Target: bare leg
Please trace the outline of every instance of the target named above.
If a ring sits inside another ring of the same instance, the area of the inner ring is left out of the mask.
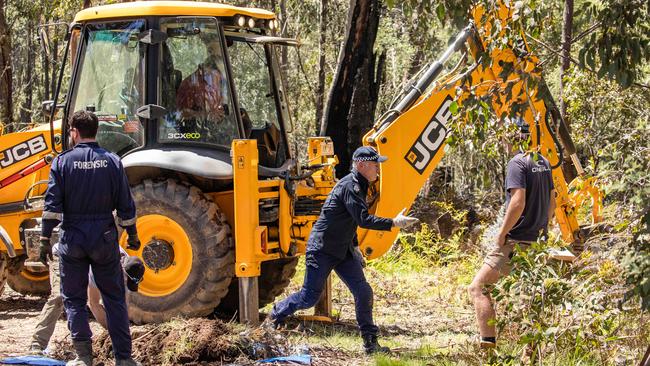
[[[473,301],[481,337],[496,337],[496,328],[494,324],[496,317],[489,292],[484,290],[484,286],[493,284],[497,282],[500,276],[498,271],[486,264],[484,264],[474,278],[468,289],[469,294]]]
[[[100,291],[94,286],[90,285],[88,288],[88,294],[89,306],[92,313],[97,322],[105,329],[107,329],[107,325],[106,314],[104,306],[100,303],[101,297]]]

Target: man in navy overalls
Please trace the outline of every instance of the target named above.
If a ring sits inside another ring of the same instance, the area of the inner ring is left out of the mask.
[[[305,309],[314,306],[319,299],[330,273],[333,269],[354,295],[356,316],[362,336],[366,353],[388,352],[388,348],[380,346],[377,341],[378,327],[374,324],[372,315],[373,299],[372,289],[366,280],[363,271],[365,261],[359,248],[356,233],[358,226],[368,229],[389,231],[393,226],[403,228],[415,223],[417,219],[399,214],[393,219],[379,217],[369,214],[366,198],[369,185],[378,179],[379,164],[387,159],[371,147],[360,147],[353,154],[353,168],[351,173],[344,177],[336,184],[324,204],[321,213],[310,234],[306,255],[306,271],[302,289],[275,305],[270,315],[270,319],[276,326],[286,318],[298,310]]]
[[[98,119],[92,112],[78,111],[72,117],[69,124],[69,133],[75,147],[59,155],[52,161],[42,220],[43,224],[41,238],[41,261],[46,263],[51,257],[50,237],[55,226],[61,221],[59,251],[60,261],[61,291],[73,342],[78,357],[67,364],[77,366],[92,366],[92,342],[86,307],[89,268],[91,268],[105,306],[109,333],[112,341],[116,365],[139,365],[131,358],[131,340],[117,233],[113,211],[117,211],[117,221],[128,233],[128,249],[137,250],[140,246],[136,228],[136,212],[125,171],[118,157],[100,147],[95,140],[98,127]]]

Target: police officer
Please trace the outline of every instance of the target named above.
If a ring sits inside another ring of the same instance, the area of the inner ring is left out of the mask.
[[[378,327],[374,324],[372,315],[373,297],[372,289],[366,280],[362,268],[365,264],[362,254],[359,249],[356,233],[358,226],[368,229],[388,231],[393,227],[408,227],[419,220],[400,214],[393,219],[377,217],[369,214],[366,198],[369,185],[378,178],[379,164],[388,159],[370,147],[360,147],[353,153],[353,167],[352,172],[340,180],[335,186],[325,202],[320,215],[312,230],[308,241],[306,257],[306,271],[302,289],[275,305],[269,317],[274,326],[278,326],[283,320],[298,310],[305,309],[314,306],[319,299],[329,275],[333,269],[354,295],[356,318],[361,332],[366,353],[388,352],[388,348],[380,346],[377,341]]]
[[[508,275],[511,269],[511,259],[514,248],[517,244],[521,249],[526,249],[533,242],[546,236],[548,222],[553,216],[556,204],[551,169],[548,160],[536,152],[519,152],[508,162],[506,176],[506,210],[504,219],[492,249],[485,258],[484,263],[467,289],[474,304],[480,335],[480,348],[496,348],[495,313],[489,293],[484,288],[497,282],[500,277]],[[514,122],[519,130],[515,139],[522,143],[530,138],[528,124],[523,120],[518,118]]]
[[[70,118],[69,133],[75,147],[59,155],[52,161],[42,220],[43,224],[40,247],[41,251],[41,261],[46,262],[52,258],[50,238],[53,228],[61,221],[59,250],[60,262],[61,290],[72,340],[77,356],[75,360],[67,363],[73,366],[92,366],[92,342],[86,307],[89,272],[90,267],[106,307],[108,328],[112,342],[116,365],[139,365],[131,356],[131,340],[125,296],[125,286],[121,266],[117,230],[112,212],[116,210],[118,224],[128,232],[128,249],[137,250],[140,246],[135,225],[136,219],[135,206],[121,161],[116,155],[101,148],[95,140],[98,127],[98,119],[92,112],[78,111]]]

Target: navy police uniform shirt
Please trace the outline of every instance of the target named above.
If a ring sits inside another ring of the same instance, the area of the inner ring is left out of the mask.
[[[525,207],[520,218],[507,235],[510,239],[525,241],[536,241],[540,235],[546,236],[547,231],[548,217],[551,193],[554,188],[549,161],[539,154],[525,153],[519,153],[509,161],[506,176],[506,208],[511,198],[511,188],[525,188]]]
[[[110,227],[114,226],[113,210],[117,210],[117,222],[131,234],[135,233],[136,210],[126,175],[120,159],[114,154],[102,148],[95,142],[78,143],[74,148],[63,153],[54,158],[51,165],[48,187],[45,196],[45,205],[43,213],[42,237],[50,237],[54,227],[61,221],[61,243],[93,243]]]
[[[379,217],[369,214],[366,199],[369,183],[359,172],[353,171],[341,179],[335,186],[325,202],[318,219],[313,227],[308,241],[307,252],[321,251],[341,259],[345,258],[347,254],[353,247],[358,245],[356,235],[357,227],[369,229],[387,231],[391,229],[393,223],[391,219]]]

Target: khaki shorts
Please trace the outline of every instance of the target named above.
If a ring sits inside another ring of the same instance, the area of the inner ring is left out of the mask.
[[[519,245],[521,250],[526,250],[530,246],[531,242],[518,241],[507,239],[503,246],[494,246],[492,250],[487,255],[483,262],[503,275],[509,274],[512,268],[511,261],[515,245]]]

